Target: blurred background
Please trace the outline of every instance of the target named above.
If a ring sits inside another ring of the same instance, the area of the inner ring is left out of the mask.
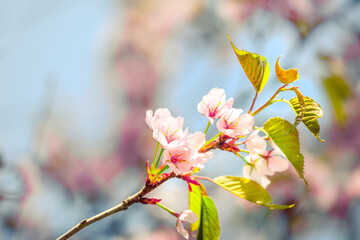
[[[304,95],[311,97],[321,105],[326,115],[320,120],[321,129],[320,136],[327,141],[321,144],[304,126],[300,124],[301,150],[305,158],[305,176],[310,184],[308,190],[292,168],[274,177],[268,189],[277,204],[296,203],[296,207],[286,211],[271,210],[248,203],[213,185],[205,183],[209,194],[217,204],[221,226],[221,239],[295,239],[360,239],[360,1],[354,0],[129,0],[58,1],[37,0],[2,1],[0,6],[0,239],[55,239],[80,221],[115,205],[142,188],[145,178],[145,162],[152,159],[156,145],[144,120],[146,109],[169,108],[174,116],[182,116],[191,132],[204,130],[208,121],[197,112],[197,104],[210,89],[217,86],[226,90],[227,96],[235,99],[234,107],[248,110],[255,92],[243,71],[227,39],[227,33],[238,48],[257,53],[267,58],[271,70],[270,79],[258,99],[255,107],[259,107],[281,86],[275,78],[274,67],[277,57],[282,54],[281,65],[284,69],[299,68],[300,79],[294,83]],[[151,240],[163,240],[182,239],[175,229],[176,219],[156,206],[135,205],[126,211],[116,214],[90,226],[75,235],[72,239]],[[179,180],[171,180],[150,195],[163,198],[162,203],[178,212],[188,208],[187,184]],[[211,177],[222,175],[241,175],[243,162],[229,153],[217,151],[214,158],[207,163],[201,174]],[[255,125],[260,126],[271,116],[280,116],[294,122],[295,115],[285,103],[276,103],[257,116]],[[209,131],[210,137],[217,132],[213,126]],[[283,94],[287,100],[295,96]]]

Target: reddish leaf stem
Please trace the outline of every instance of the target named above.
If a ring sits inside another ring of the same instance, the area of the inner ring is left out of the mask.
[[[202,176],[193,176],[197,179],[201,179],[209,181],[216,184],[211,178]]]
[[[257,114],[266,107],[271,104],[271,101],[278,95],[280,91],[284,90],[284,87],[288,86],[286,84],[282,86],[281,86],[269,100],[262,106],[256,110],[252,113],[250,114],[253,116],[255,116]]]
[[[258,93],[256,90],[255,97],[254,98],[251,106],[248,113],[252,113],[251,112],[253,108],[258,95]]]

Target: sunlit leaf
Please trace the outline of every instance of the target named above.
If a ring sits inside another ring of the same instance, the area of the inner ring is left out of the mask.
[[[320,126],[317,119],[323,117],[323,111],[320,105],[312,99],[306,96],[303,97],[305,104],[305,111],[303,112],[303,116],[302,121],[305,125],[310,131],[318,140],[323,142],[325,140],[322,140],[319,136],[320,130]],[[302,110],[301,111],[302,107],[301,104],[302,104],[296,96],[295,98],[293,98],[289,101],[291,104],[294,110],[297,114],[300,114]]]
[[[300,146],[298,132],[296,128],[290,132],[291,128],[292,128],[292,124],[287,121],[279,117],[275,117],[270,119],[264,124],[263,129],[276,145],[277,145],[294,167],[299,175],[304,181],[307,186],[307,183],[305,179],[303,174],[304,168],[304,158],[300,151]]]
[[[298,115],[296,116],[294,125],[292,127],[289,132],[290,132],[300,124],[303,119],[305,110],[306,108],[304,97],[298,89],[298,88],[295,87],[291,89],[294,90],[297,96],[297,98],[299,105],[299,111],[295,113]]]
[[[263,88],[265,85],[269,77],[270,68],[266,58],[257,54],[237,49],[233,43],[232,42],[229,36],[228,35],[229,40],[234,51],[245,73],[254,87],[257,93],[260,93]]]
[[[329,96],[332,103],[337,121],[341,124],[344,124],[346,120],[346,114],[344,113],[343,104],[347,97],[351,95],[351,90],[347,83],[342,77],[338,76],[332,76],[324,80],[324,84]]]
[[[197,186],[193,184],[190,183],[192,190],[193,191],[189,191],[189,209],[193,211],[198,217],[198,219],[195,223],[191,223],[191,231],[194,231],[198,229],[199,227],[201,216],[201,201],[202,195],[199,186]]]
[[[202,195],[201,202],[201,212],[200,223],[197,238],[197,240],[216,240],[220,238],[220,225],[218,217],[218,215],[216,207],[213,201],[210,197]]]
[[[249,179],[241,177],[231,176],[219,176],[214,179],[214,182],[226,190],[229,191],[235,195],[254,203],[265,206],[269,207],[271,209],[284,209],[293,207],[295,205],[276,205],[272,203],[272,199],[269,193],[258,183]]]
[[[299,78],[298,69],[290,69],[286,70],[282,68],[281,67],[279,63],[279,58],[281,57],[280,55],[277,59],[275,66],[275,72],[277,77],[280,82],[285,84],[289,84],[295,81]]]

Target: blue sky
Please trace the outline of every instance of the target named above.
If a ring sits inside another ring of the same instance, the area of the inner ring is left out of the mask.
[[[62,1],[61,3],[53,1],[25,1],[0,3],[0,13],[2,17],[0,28],[2,34],[0,41],[0,147],[9,158],[15,159],[28,153],[34,145],[30,142],[35,139],[36,125],[47,104],[51,104],[60,111],[71,104],[73,108],[72,112],[65,113],[73,118],[68,132],[98,134],[100,126],[106,126],[106,118],[100,118],[96,116],[106,115],[110,111],[106,107],[104,94],[99,83],[96,78],[99,70],[97,66],[100,65],[98,50],[102,39],[103,28],[112,16],[114,5],[114,1],[76,1]],[[91,126],[85,122],[92,118],[93,120]],[[46,104],[45,99],[53,101]]]

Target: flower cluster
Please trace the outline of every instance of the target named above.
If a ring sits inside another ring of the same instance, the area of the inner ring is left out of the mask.
[[[199,112],[209,120],[209,126],[217,121],[216,126],[219,131],[219,140],[216,139],[208,144],[212,147],[205,148],[206,144],[206,132],[196,132],[192,134],[188,134],[188,128],[183,129],[184,118],[180,117],[174,118],[168,109],[162,107],[154,112],[149,109],[146,114],[146,122],[153,132],[153,138],[161,145],[164,152],[162,160],[163,165],[167,165],[175,174],[191,174],[195,168],[203,168],[203,164],[213,156],[213,152],[208,151],[217,147],[223,150],[231,151],[240,156],[239,152],[245,152],[250,153],[244,159],[246,163],[243,169],[244,177],[251,179],[259,183],[265,188],[270,182],[267,176],[273,175],[276,172],[285,171],[288,167],[288,161],[274,143],[269,143],[274,148],[268,151],[266,138],[259,136],[259,130],[253,131],[254,123],[254,118],[251,114],[243,113],[243,109],[233,108],[233,98],[226,100],[225,89],[213,88],[202,99],[197,107]],[[249,150],[240,150],[237,146],[243,144]],[[238,143],[235,142],[240,138],[244,138],[249,135],[245,141]],[[230,141],[224,142],[229,139]]]
[[[157,145],[152,163],[146,162],[147,174],[144,187],[137,193],[129,197],[113,208],[103,212],[90,219],[85,219],[58,239],[66,239],[83,228],[95,218],[99,219],[125,209],[135,203],[157,205],[177,218],[177,231],[185,238],[189,238],[190,234],[186,229],[190,223],[192,231],[197,231],[197,239],[220,239],[220,226],[217,210],[214,202],[208,194],[201,180],[209,181],[237,196],[259,205],[265,206],[271,209],[285,209],[294,207],[294,204],[286,205],[274,204],[270,195],[265,188],[269,185],[270,181],[268,177],[287,169],[290,162],[307,186],[304,174],[304,157],[300,151],[300,141],[297,126],[302,122],[319,141],[324,141],[319,137],[320,126],[317,119],[323,117],[323,112],[319,104],[311,98],[303,95],[296,86],[288,86],[299,78],[298,69],[284,69],[279,66],[279,57],[274,68],[277,78],[283,85],[275,91],[268,101],[254,110],[257,97],[268,81],[270,70],[269,64],[265,57],[243,50],[238,50],[229,38],[230,43],[244,71],[254,88],[255,94],[250,108],[247,113],[241,109],[233,107],[234,102],[233,98],[226,99],[225,89],[213,88],[203,97],[197,106],[198,111],[208,119],[208,123],[204,131],[189,133],[188,128],[184,128],[184,118],[172,116],[169,110],[165,108],[157,109],[154,113],[151,109],[146,112],[145,120],[152,132],[153,138],[157,141]],[[178,213],[162,204],[160,198],[148,198],[144,196],[172,178],[178,178],[188,183],[189,192],[189,209]],[[237,176],[219,176],[211,178],[197,174],[214,154],[212,150],[218,149],[232,153],[244,161],[243,168],[243,177]],[[272,117],[265,122],[262,127],[254,126],[254,117],[259,113],[272,104],[281,101],[288,103],[296,115],[294,124],[280,117]],[[277,98],[279,94],[286,91],[291,91],[297,95],[289,100]],[[219,132],[208,140],[207,132],[213,124]]]
[[[209,91],[209,93],[202,98],[202,101],[198,105],[198,109],[200,113],[208,118],[211,124],[215,122],[215,118],[220,120],[216,124],[219,131],[228,136],[234,138],[236,138],[250,133],[254,123],[254,118],[250,114],[246,114],[240,115],[244,111],[241,109],[232,108],[233,102],[233,98],[228,99],[230,100],[225,101],[226,98],[225,89],[214,88]]]
[[[272,142],[268,136],[261,137],[258,130],[254,130],[254,117],[249,113],[243,113],[242,109],[233,108],[233,98],[226,100],[225,89],[213,88],[202,99],[197,107],[199,112],[206,117],[209,121],[205,131],[200,133],[200,131],[190,134],[187,128],[183,128],[184,119],[181,117],[173,117],[168,109],[164,108],[157,109],[154,113],[151,109],[146,112],[146,123],[152,131],[152,136],[162,148],[156,162],[157,150],[155,154],[154,162],[151,166],[147,165],[148,171],[148,181],[153,184],[165,177],[169,176],[169,173],[163,173],[168,167],[177,177],[187,181],[191,192],[191,184],[199,185],[196,178],[192,176],[195,170],[203,168],[205,162],[209,160],[213,155],[212,149],[219,149],[231,152],[242,158],[246,163],[243,168],[243,173],[244,177],[257,182],[265,189],[270,182],[267,176],[273,175],[274,173],[286,170],[289,164],[287,159],[278,147]],[[185,220],[193,224],[197,218],[196,214],[189,210],[184,210],[181,214],[177,214],[164,206],[158,202],[150,203],[156,204],[169,212],[178,218],[177,225],[177,231],[187,239],[189,235],[182,225]],[[219,133],[211,139],[206,142],[206,134],[209,127],[215,123]],[[273,148],[268,150],[267,140]],[[157,166],[162,156],[162,166]],[[241,146],[247,149],[240,149]],[[244,152],[247,156],[243,157]]]
[[[202,168],[204,163],[210,158],[211,158],[213,154],[212,152],[204,153],[199,153],[198,151],[205,143],[205,134],[201,132],[196,132],[193,134],[188,134],[188,129],[183,130],[183,125],[184,119],[181,117],[174,118],[168,109],[160,108],[154,114],[152,110],[148,110],[146,114],[146,122],[153,132],[153,138],[161,144],[164,150],[163,163],[169,166],[172,171],[177,174],[187,174],[195,168]]]

